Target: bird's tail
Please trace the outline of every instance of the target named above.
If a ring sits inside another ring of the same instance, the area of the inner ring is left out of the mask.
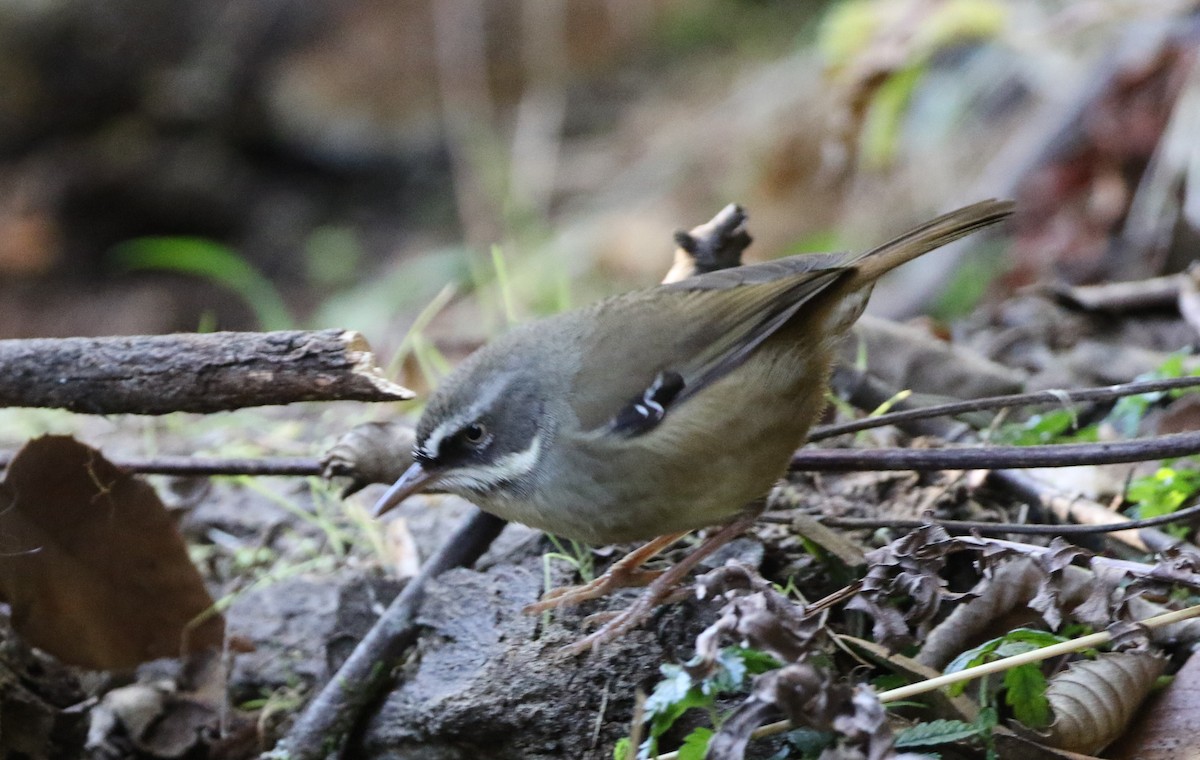
[[[887,272],[913,259],[974,232],[1003,220],[1012,214],[1014,206],[1013,201],[987,200],[967,206],[938,217],[890,241],[865,252],[848,264],[855,272],[846,283],[851,290],[863,287],[873,282]]]

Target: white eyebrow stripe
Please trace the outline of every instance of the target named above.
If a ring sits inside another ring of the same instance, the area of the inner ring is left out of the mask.
[[[459,430],[464,424],[476,420],[499,396],[507,388],[508,382],[488,382],[481,389],[481,393],[461,415],[455,415],[439,423],[430,433],[425,440],[416,447],[419,453],[423,456],[430,459],[436,459],[443,439]]]
[[[532,471],[540,458],[541,436],[535,435],[529,447],[523,451],[510,453],[489,464],[468,466],[454,469],[441,481],[442,485],[458,486],[474,490],[489,491],[499,483],[515,479]]]
[[[427,459],[435,459],[437,455],[442,440],[450,431],[452,425],[457,425],[456,421],[451,419],[444,421],[434,428],[424,442],[417,446],[418,452]]]

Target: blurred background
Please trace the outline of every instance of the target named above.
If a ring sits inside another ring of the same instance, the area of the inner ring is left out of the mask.
[[[1021,209],[1008,238],[922,259],[874,300],[875,309],[897,317],[925,311],[950,319],[1034,282],[1088,283],[1177,272],[1196,256],[1200,211],[1200,27],[1194,1],[1054,2],[1047,0],[572,0],[0,0],[0,337],[130,334],[186,330],[345,327],[362,331],[385,359],[406,351],[427,364],[472,347],[511,319],[521,319],[657,281],[670,263],[672,231],[700,224],[730,201],[748,208],[756,258],[874,244],[936,213],[988,196],[1015,197]]]

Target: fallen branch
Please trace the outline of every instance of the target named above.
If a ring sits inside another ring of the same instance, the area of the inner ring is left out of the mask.
[[[319,459],[310,457],[283,457],[237,458],[202,457],[161,455],[150,457],[111,458],[111,462],[122,470],[142,474],[167,475],[188,477],[245,475],[258,476],[313,476],[322,474],[322,464]],[[6,469],[14,455],[10,452],[0,452],[0,469]]]
[[[219,333],[152,336],[15,340],[0,340],[0,407],[51,407],[92,414],[162,414],[179,411],[207,413],[255,406],[285,404],[301,401],[393,401],[413,398],[413,392],[386,379],[375,363],[369,345],[358,332],[331,329],[314,332]]]
[[[1173,274],[1140,280],[1079,286],[1059,285],[1045,288],[1047,294],[1070,306],[1087,311],[1111,313],[1115,314],[1150,310],[1171,309],[1177,306],[1181,290],[1185,285],[1185,274]]]
[[[385,611],[335,674],[307,706],[285,739],[263,757],[311,760],[325,758],[343,742],[365,707],[376,699],[407,647],[416,640],[417,631],[416,618],[429,580],[452,568],[471,565],[481,556],[507,523],[502,519],[477,510],[442,545]]]

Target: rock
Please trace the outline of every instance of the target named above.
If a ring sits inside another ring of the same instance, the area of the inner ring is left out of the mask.
[[[640,628],[590,654],[564,659],[557,651],[582,636],[582,612],[561,611],[545,626],[542,617],[522,614],[521,608],[538,597],[542,590],[541,557],[530,557],[517,564],[499,564],[484,572],[462,569],[446,573],[431,586],[419,620],[426,628],[414,653],[399,674],[401,682],[367,724],[361,740],[348,755],[403,760],[455,760],[484,757],[500,760],[536,760],[567,757],[598,760],[610,758],[614,741],[629,733],[636,690],[648,691],[659,678],[658,665],[690,657],[695,633],[711,614],[707,605],[691,602],[665,607]],[[621,609],[637,591],[630,591],[597,603]]]

